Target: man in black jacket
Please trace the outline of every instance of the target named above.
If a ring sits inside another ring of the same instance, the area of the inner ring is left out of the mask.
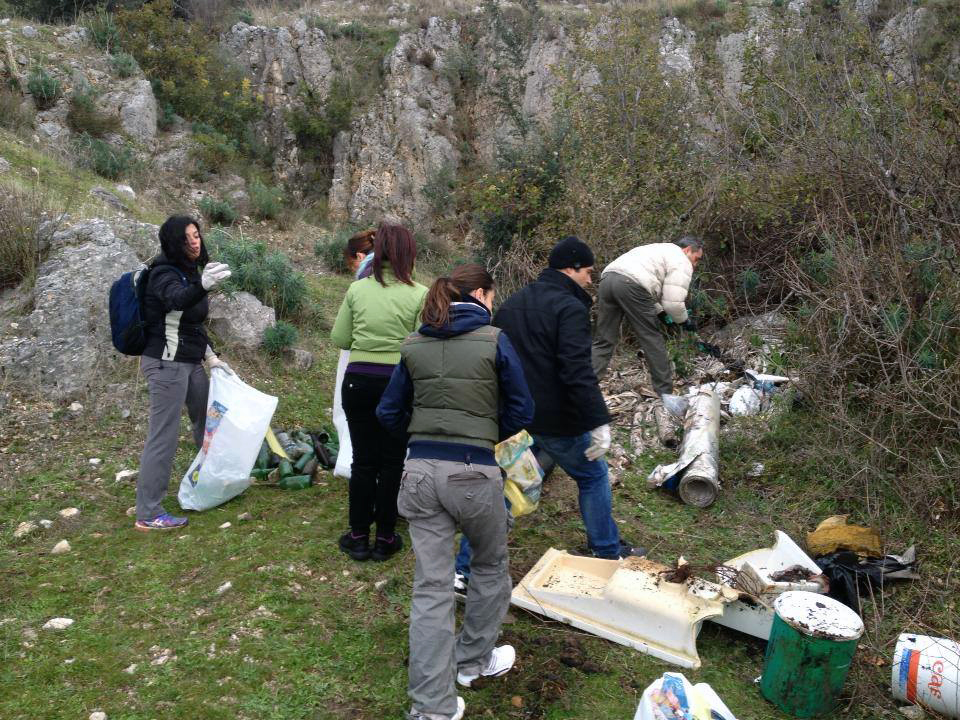
[[[621,541],[612,513],[607,465],[603,457],[611,445],[610,418],[591,363],[591,336],[589,310],[592,300],[585,290],[590,284],[594,257],[590,247],[575,237],[565,237],[550,253],[549,265],[535,281],[507,299],[496,314],[494,324],[506,332],[520,357],[535,406],[534,421],[528,428],[537,445],[547,453],[578,483],[580,509],[586,530],[589,550],[596,557],[609,558],[646,554],[642,548],[634,548]]]

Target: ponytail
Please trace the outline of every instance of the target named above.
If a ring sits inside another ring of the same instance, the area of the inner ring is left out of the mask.
[[[425,324],[438,328],[448,324],[450,317],[450,307],[451,303],[460,301],[478,288],[489,292],[494,286],[493,276],[481,265],[473,263],[457,266],[448,277],[442,277],[435,280],[428,292],[422,312],[422,319]]]
[[[425,324],[438,328],[442,327],[449,322],[450,304],[460,299],[460,291],[449,277],[440,277],[435,280],[429,289],[422,312],[422,319]]]

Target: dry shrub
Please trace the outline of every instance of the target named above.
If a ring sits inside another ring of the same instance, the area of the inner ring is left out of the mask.
[[[7,184],[0,184],[0,290],[15,286],[33,277],[40,262],[41,239],[41,225],[49,215],[49,210],[43,197],[36,191],[23,190],[15,186]]]

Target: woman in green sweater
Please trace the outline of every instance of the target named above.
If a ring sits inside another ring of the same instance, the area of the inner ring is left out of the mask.
[[[405,338],[417,328],[427,291],[426,287],[413,281],[411,277],[416,255],[416,244],[409,230],[397,224],[384,222],[378,227],[374,243],[374,258],[371,275],[351,285],[339,310],[331,335],[334,345],[351,352],[342,385],[342,401],[353,446],[353,458],[349,488],[349,530],[339,538],[339,548],[356,560],[385,560],[400,550],[403,541],[395,532],[398,493],[408,438],[392,435],[379,424],[375,411],[400,356],[400,348]],[[376,526],[376,539],[371,549],[369,533],[373,522]]]

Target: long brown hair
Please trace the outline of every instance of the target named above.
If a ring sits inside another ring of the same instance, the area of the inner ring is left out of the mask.
[[[386,286],[383,275],[384,263],[388,261],[396,279],[405,284],[410,285],[414,284],[411,277],[416,257],[416,243],[410,231],[401,225],[384,221],[377,228],[374,244],[373,274],[375,278],[381,285]]]
[[[473,263],[458,266],[446,277],[441,277],[436,279],[429,290],[422,312],[423,323],[439,328],[449,323],[450,303],[459,301],[465,296],[478,289],[489,291],[494,288],[494,279],[486,269],[480,264]]]
[[[372,229],[356,233],[349,238],[344,249],[344,258],[348,263],[355,259],[359,253],[369,254],[374,249],[374,238],[376,234],[376,229]]]

